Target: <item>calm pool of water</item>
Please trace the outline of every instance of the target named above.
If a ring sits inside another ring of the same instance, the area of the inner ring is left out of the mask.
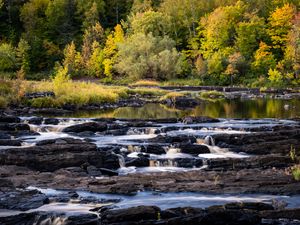
[[[112,110],[90,111],[83,111],[68,115],[70,117],[76,117],[95,118],[99,117],[141,119],[176,118],[188,116],[208,116],[216,118],[286,118],[284,119],[291,118],[300,117],[300,99],[285,100],[281,99],[266,99],[244,100],[229,100],[209,101],[203,102],[195,108],[182,110],[167,107],[160,104],[146,104],[145,106],[137,108],[135,107],[125,107]]]

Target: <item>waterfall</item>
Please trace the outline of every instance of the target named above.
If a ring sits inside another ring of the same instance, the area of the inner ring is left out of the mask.
[[[56,216],[53,215],[46,218],[43,218],[43,216],[37,216],[37,217],[34,222],[33,225],[65,225],[67,220],[67,217],[64,217]]]
[[[171,155],[176,154],[181,152],[182,151],[178,148],[169,148],[167,151],[167,155]]]
[[[125,166],[125,157],[124,159],[123,155],[119,154],[115,154],[118,156],[120,168],[126,167]]]
[[[204,140],[204,142],[206,145],[215,146],[215,141],[212,136],[206,136]]]

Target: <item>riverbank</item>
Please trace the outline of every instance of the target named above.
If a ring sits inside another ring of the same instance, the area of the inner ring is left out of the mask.
[[[86,118],[82,119],[70,118],[27,117],[9,116],[3,114],[0,118],[1,139],[0,144],[0,186],[1,208],[0,222],[9,225],[21,224],[25,221],[37,221],[37,225],[49,220],[53,224],[114,224],[179,224],[187,222],[191,224],[219,224],[221,220],[229,224],[270,224],[278,224],[280,218],[289,223],[297,224],[300,202],[300,184],[291,172],[296,163],[295,158],[291,157],[291,149],[300,149],[300,120],[256,119],[238,120],[203,117],[193,117],[154,119],[144,119]],[[164,204],[157,201],[155,195],[164,200]],[[190,204],[189,198],[194,199],[194,203]]]

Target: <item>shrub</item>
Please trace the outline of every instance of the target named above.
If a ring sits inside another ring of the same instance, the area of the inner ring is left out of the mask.
[[[172,92],[168,93],[160,98],[160,101],[164,101],[168,99],[171,99],[173,102],[176,98],[180,97],[184,97],[186,95],[183,93],[175,92]]]
[[[297,166],[292,167],[292,174],[294,178],[296,181],[300,181],[300,165],[295,165]]]
[[[224,93],[216,91],[207,91],[203,92],[200,92],[200,97],[204,99],[213,99],[222,98],[226,97],[224,95]]]
[[[2,43],[1,45],[0,43],[0,71],[7,71],[15,69],[16,65],[16,54],[15,50],[12,45],[6,43]]]
[[[29,100],[28,103],[31,107],[38,108],[55,108],[60,106],[60,105],[57,100],[53,99],[55,98],[47,97],[43,97],[45,98],[37,98]]]
[[[8,104],[7,99],[4,97],[0,96],[0,108],[6,108]]]

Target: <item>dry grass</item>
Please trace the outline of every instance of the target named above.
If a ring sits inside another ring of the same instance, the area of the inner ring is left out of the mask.
[[[140,80],[136,82],[130,85],[133,86],[148,86],[153,87],[160,86],[160,83],[156,81],[150,80]]]

